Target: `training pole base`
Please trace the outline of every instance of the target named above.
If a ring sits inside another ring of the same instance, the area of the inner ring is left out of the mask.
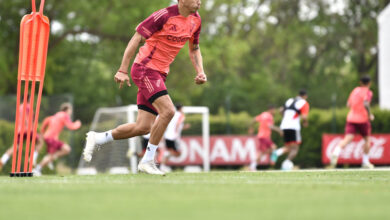
[[[26,172],[28,173],[22,172],[20,173],[10,173],[10,177],[33,177],[33,173],[31,172]]]

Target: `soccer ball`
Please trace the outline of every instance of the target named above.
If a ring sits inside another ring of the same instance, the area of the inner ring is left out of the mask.
[[[288,171],[293,169],[294,165],[293,162],[289,160],[285,160],[282,164],[282,167],[281,165],[282,170]]]

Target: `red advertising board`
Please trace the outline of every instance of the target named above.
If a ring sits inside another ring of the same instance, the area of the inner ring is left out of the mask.
[[[249,164],[253,160],[255,160],[257,153],[258,141],[256,137],[252,136],[210,136],[210,161],[211,165],[240,165]],[[180,144],[181,156],[173,158],[170,158],[169,165],[201,165],[203,162],[203,151],[202,136],[186,136],[181,139]],[[269,164],[269,156],[263,156],[261,160],[260,164]]]
[[[370,162],[374,164],[390,164],[390,134],[375,134],[371,136],[371,146],[369,154]],[[364,141],[361,136],[356,135],[352,142],[345,147],[341,152],[338,162],[340,164],[361,164],[362,160],[363,148]],[[344,135],[334,134],[324,134],[322,138],[322,160],[323,164],[330,164],[330,157],[334,149],[337,145],[343,139]]]

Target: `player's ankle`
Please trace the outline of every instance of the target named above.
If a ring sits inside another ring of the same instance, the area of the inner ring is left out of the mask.
[[[112,134],[112,130],[109,130],[109,131],[98,133],[95,134],[95,138],[96,144],[101,145],[109,143],[113,141],[114,140]]]

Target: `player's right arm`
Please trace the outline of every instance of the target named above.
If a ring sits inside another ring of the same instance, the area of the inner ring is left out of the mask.
[[[273,125],[269,125],[269,128],[274,131],[279,133],[281,137],[282,135],[283,137],[283,132],[279,127],[272,124]]]
[[[253,118],[253,119],[250,124],[248,129],[248,133],[249,135],[253,135],[254,131],[253,125],[254,126],[255,125],[257,121],[256,118]]]
[[[123,85],[123,83],[125,83],[129,86],[131,86],[129,76],[127,72],[129,68],[131,60],[133,57],[138,47],[141,42],[145,41],[145,38],[141,36],[138,32],[135,32],[135,33],[129,42],[127,46],[123,56],[121,65],[119,69],[115,75],[114,79],[116,83],[119,83],[121,89]]]

